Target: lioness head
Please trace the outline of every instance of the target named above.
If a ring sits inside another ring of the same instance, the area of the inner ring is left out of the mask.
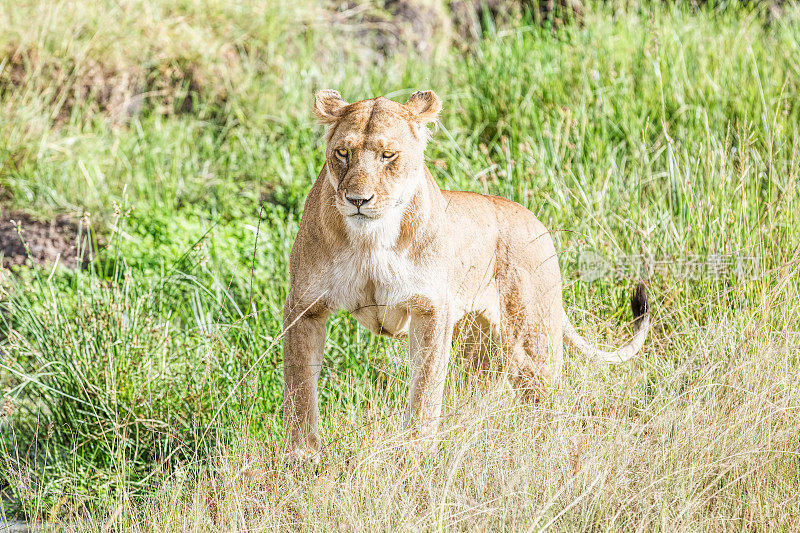
[[[321,123],[329,126],[326,136],[326,163],[329,181],[336,192],[335,207],[344,217],[351,231],[371,232],[376,225],[386,226],[390,218],[401,216],[419,184],[424,178],[423,155],[429,136],[427,124],[435,121],[441,108],[441,103],[433,91],[416,91],[404,105],[382,97],[351,103],[344,101],[336,90],[322,90],[315,94],[314,111]]]

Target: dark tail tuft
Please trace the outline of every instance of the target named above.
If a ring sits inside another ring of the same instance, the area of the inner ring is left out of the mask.
[[[641,321],[642,317],[648,313],[648,302],[646,292],[645,283],[641,280],[637,285],[635,290],[631,297],[631,306],[633,313],[635,323],[637,324]]]

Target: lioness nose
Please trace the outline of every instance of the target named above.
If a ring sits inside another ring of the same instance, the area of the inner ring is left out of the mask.
[[[368,203],[374,198],[374,194],[368,197],[358,196],[346,196],[347,201],[353,205],[359,208]]]

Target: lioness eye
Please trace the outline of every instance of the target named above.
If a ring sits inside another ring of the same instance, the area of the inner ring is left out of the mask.
[[[386,160],[393,158],[396,154],[396,152],[386,151],[385,150],[382,154],[382,158]]]
[[[336,155],[340,157],[341,158],[346,159],[348,156],[348,151],[345,149],[340,149],[342,148],[335,150]]]

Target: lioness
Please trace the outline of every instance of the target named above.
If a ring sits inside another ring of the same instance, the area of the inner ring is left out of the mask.
[[[564,334],[581,352],[607,362],[621,362],[633,356],[643,345],[650,321],[643,284],[639,284],[631,301],[636,325],[633,339],[618,351],[606,352],[594,348],[575,331],[563,309],[561,277],[553,241],[548,231],[529,210],[505,198],[439,189],[423,161],[429,134],[427,125],[437,120],[442,105],[433,91],[415,92],[404,105],[381,97],[349,104],[334,90],[323,90],[315,94],[314,112],[327,129],[326,161],[308,196],[290,259],[290,291],[284,307],[283,355],[285,379],[284,411],[289,458],[303,460],[319,452],[317,386],[323,359],[326,320],[333,311],[344,308],[373,333],[395,337],[408,336],[412,373],[405,422],[419,437],[436,433],[454,329],[468,339],[490,338],[495,359],[513,384],[526,386],[540,378],[551,380],[560,375]],[[480,346],[471,350],[473,357],[485,357],[488,352]]]

